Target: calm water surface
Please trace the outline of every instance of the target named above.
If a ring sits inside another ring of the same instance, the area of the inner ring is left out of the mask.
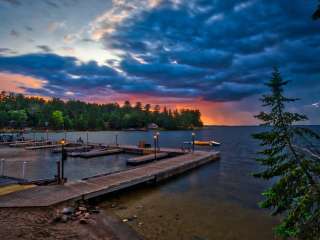
[[[270,183],[256,179],[249,175],[253,172],[258,171],[259,167],[254,159],[258,146],[257,142],[250,137],[252,133],[260,131],[259,127],[214,127],[195,132],[198,140],[213,139],[223,144],[218,148],[221,152],[221,160],[207,165],[156,186],[139,188],[113,197],[105,201],[102,206],[113,211],[122,218],[130,218],[134,216],[134,221],[128,221],[130,225],[148,239],[172,240],[176,239],[197,240],[212,239],[231,240],[240,239],[244,240],[257,239],[263,240],[274,239],[272,228],[278,223],[278,219],[269,216],[268,212],[258,208],[256,203],[263,199],[260,194]],[[48,151],[30,151],[2,148],[0,152],[0,158],[5,158],[10,173],[19,175],[21,167],[21,161],[27,159],[27,177],[33,179],[51,176],[55,175],[55,161],[59,159],[59,155],[53,155]],[[69,179],[75,180],[101,173],[109,172],[126,168],[125,161],[130,155],[120,154],[122,155],[86,159],[70,158],[66,163],[66,174]],[[136,144],[140,140],[145,140],[151,144],[153,132],[89,132],[89,141],[100,143],[114,143],[117,134],[119,144]],[[188,141],[191,137],[191,131],[161,131],[160,136],[160,146],[173,147],[179,147],[183,141]],[[86,132],[73,132],[67,134],[67,139],[76,140],[80,136],[86,140]],[[58,140],[64,137],[63,133],[49,134],[50,139]],[[35,138],[47,137],[44,134],[38,133]]]

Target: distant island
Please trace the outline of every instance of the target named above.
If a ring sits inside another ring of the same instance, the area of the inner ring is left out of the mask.
[[[39,129],[64,130],[138,130],[157,129],[157,128],[169,130],[190,129],[202,127],[201,114],[199,110],[184,109],[178,110],[172,110],[165,107],[161,108],[159,105],[143,104],[137,101],[133,106],[129,101],[125,101],[121,107],[118,103],[108,103],[104,104],[88,103],[77,100],[70,100],[64,101],[58,98],[45,99],[40,97],[30,97],[22,94],[8,93],[3,91],[0,95],[0,129],[15,128],[15,129],[28,128]]]

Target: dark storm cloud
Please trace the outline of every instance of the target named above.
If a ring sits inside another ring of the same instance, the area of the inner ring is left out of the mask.
[[[0,48],[0,55],[1,55],[4,54],[2,55],[9,54],[16,54],[17,52],[9,48]]]
[[[20,33],[15,30],[11,30],[10,33],[11,36],[18,37],[20,36]]]
[[[50,90],[56,92],[58,86],[66,89],[74,87],[81,88],[106,87],[108,84],[117,85],[117,81],[123,82],[122,78],[118,75],[116,71],[106,66],[100,66],[95,62],[82,63],[73,57],[64,57],[53,54],[37,54],[30,54],[10,57],[6,56],[0,56],[0,71],[20,74],[34,77],[40,79],[46,80],[47,82],[45,86],[46,90]]]
[[[106,34],[104,38],[106,48],[116,48],[125,51],[124,60],[119,64],[129,76],[137,76],[158,85],[162,85],[167,91],[173,91],[185,86],[189,88],[185,94],[192,92],[209,100],[220,101],[228,101],[239,100],[263,92],[263,83],[269,78],[272,67],[279,66],[284,75],[296,75],[298,79],[303,79],[307,74],[309,81],[316,83],[320,70],[319,49],[320,24],[311,20],[311,14],[317,2],[295,0],[291,1],[281,0],[260,1],[256,0],[248,1],[231,0],[223,1],[194,0],[184,1],[180,4],[174,4],[170,1],[164,1],[156,8],[132,16],[120,24],[112,34]],[[183,90],[179,95],[184,96]]]
[[[47,96],[56,96],[65,97],[64,92],[70,90],[83,91],[93,89],[110,89],[125,93],[129,92],[140,93],[150,92],[156,94],[161,94],[163,90],[142,78],[136,77],[130,77],[122,75],[113,69],[107,66],[99,66],[96,61],[84,62],[80,62],[77,58],[71,57],[65,57],[54,54],[46,53],[39,53],[37,54],[29,54],[17,56],[6,56],[0,55],[0,72],[5,72],[25,75],[44,80],[45,83],[42,89],[25,88],[27,92],[35,94],[35,93]],[[176,90],[168,95],[173,95],[182,90]]]
[[[37,49],[38,48],[44,52],[48,53],[51,52],[52,52],[52,50],[49,46],[45,45],[37,45]]]
[[[32,32],[33,30],[33,28],[29,26],[25,26],[25,29],[28,31]]]
[[[21,5],[21,2],[17,0],[0,0],[0,2],[5,2],[11,4],[15,6],[17,6]]]
[[[310,88],[315,91],[320,72],[320,33],[320,21],[311,21],[311,15],[318,1],[291,0],[289,5],[287,0],[227,0],[223,1],[213,0],[200,0],[176,1],[164,0],[154,8],[138,11],[123,21],[116,24],[114,31],[102,31],[107,32],[102,41],[107,49],[119,49],[122,54],[120,62],[110,60],[106,63],[115,68],[99,65],[94,61],[84,63],[73,57],[64,57],[54,54],[49,54],[51,46],[41,45],[37,47],[45,52],[11,57],[0,55],[0,71],[19,73],[48,81],[42,89],[27,89],[28,91],[44,95],[64,94],[68,90],[84,91],[90,89],[111,89],[118,92],[173,96],[178,97],[199,97],[213,101],[238,101],[260,93],[265,90],[263,83],[267,81],[274,66],[278,66],[285,77],[293,81],[292,88],[303,88],[306,94]],[[81,41],[89,43],[93,40],[83,37]]]
[[[48,3],[46,4],[50,6],[50,7],[59,8],[59,5],[56,3],[52,1],[47,0],[44,2]]]

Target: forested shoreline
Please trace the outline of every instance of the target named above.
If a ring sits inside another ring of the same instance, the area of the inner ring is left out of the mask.
[[[143,104],[137,101],[133,106],[128,100],[121,106],[116,103],[108,103],[104,104],[88,103],[77,100],[70,100],[64,101],[58,98],[46,99],[38,97],[31,97],[20,94],[1,92],[0,97],[0,129],[9,128],[26,128],[59,130],[63,129],[68,130],[112,130],[135,129],[146,129],[150,124],[159,126],[159,128],[170,130],[185,129],[190,129],[203,126],[201,119],[201,114],[199,110],[182,109],[180,110],[172,110],[165,107],[161,109],[159,105]]]

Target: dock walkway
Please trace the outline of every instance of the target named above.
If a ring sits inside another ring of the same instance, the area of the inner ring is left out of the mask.
[[[89,199],[119,190],[122,190],[143,183],[151,181],[156,182],[160,181],[179,174],[207,163],[219,159],[219,152],[211,152],[198,151],[182,155],[170,158],[165,161],[157,161],[131,169],[118,172],[107,175],[90,178],[86,180],[67,183],[64,185],[38,186],[30,189],[13,193],[0,197],[0,207],[35,207],[48,206],[72,200]]]

